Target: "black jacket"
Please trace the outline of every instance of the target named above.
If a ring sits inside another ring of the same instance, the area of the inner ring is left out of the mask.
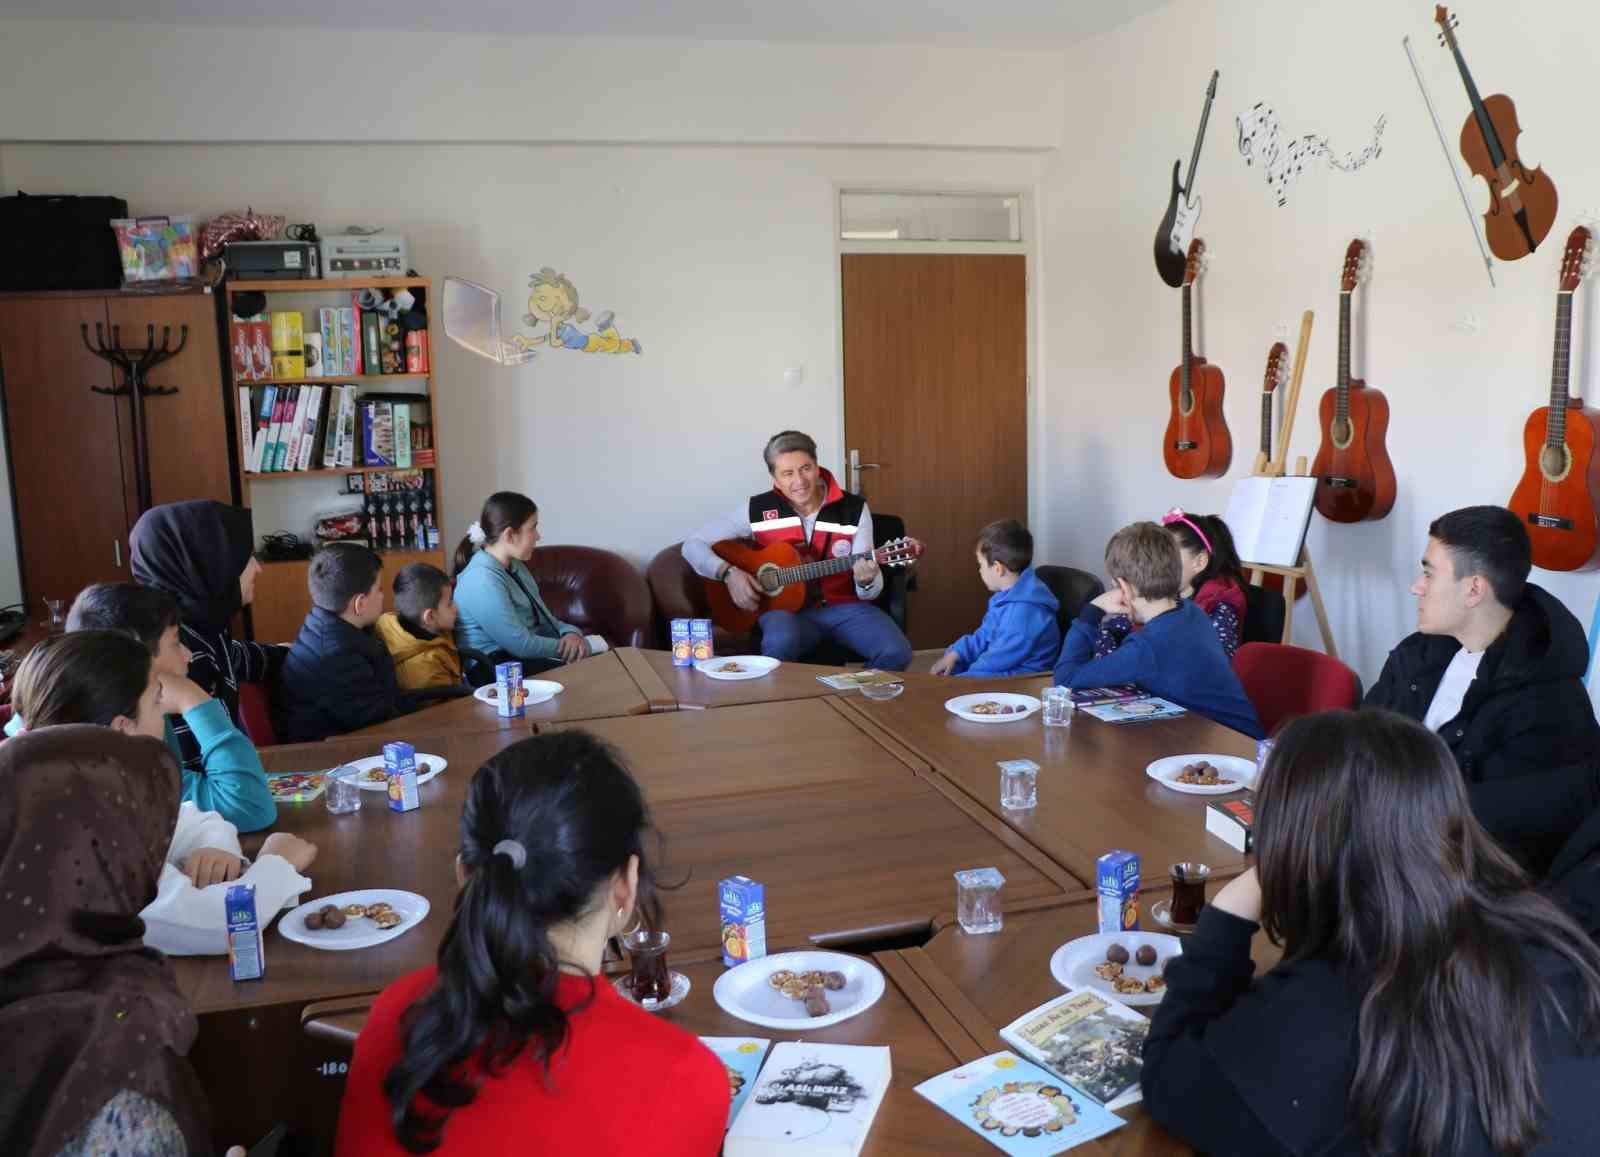
[[[283,742],[315,741],[380,723],[415,710],[419,701],[399,691],[392,656],[372,631],[359,629],[327,610],[313,607],[282,665],[276,702],[280,717],[276,725]]]
[[[1600,751],[1600,728],[1583,682],[1589,659],[1587,640],[1579,622],[1556,598],[1529,583],[1505,631],[1486,651],[1458,715],[1438,728],[1467,780],[1476,816],[1536,877],[1544,874],[1554,854],[1585,816],[1563,805],[1585,773],[1584,764]],[[1423,721],[1444,673],[1460,646],[1456,638],[1417,632],[1393,649],[1378,681],[1365,697],[1364,706],[1389,709]]]
[[[1590,813],[1587,820],[1568,840],[1556,857],[1545,882],[1546,890],[1596,941],[1600,943],[1600,765],[1590,765]]]
[[[1308,960],[1276,966],[1252,984],[1251,938],[1259,926],[1212,907],[1203,911],[1197,928],[1167,969],[1168,991],[1152,1018],[1141,1074],[1145,1109],[1172,1133],[1212,1157],[1292,1154],[1325,1157],[1365,1157],[1366,1150],[1352,1129],[1346,1105],[1358,1055],[1357,1031],[1361,994],[1330,961]],[[1573,1033],[1559,1018],[1539,1019],[1534,1048],[1541,1075],[1544,1143],[1534,1150],[1535,1157],[1592,1156],[1600,1130],[1600,1057],[1588,1041],[1581,1056]],[[1565,959],[1544,950],[1529,950],[1530,959],[1568,1016],[1575,1017],[1579,1008],[1576,975]],[[1492,1150],[1480,1126],[1469,1123],[1466,1144],[1452,1157],[1491,1157]]]

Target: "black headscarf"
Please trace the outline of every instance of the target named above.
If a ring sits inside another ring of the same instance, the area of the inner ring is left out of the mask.
[[[208,500],[196,500],[153,507],[139,518],[130,535],[132,573],[137,582],[169,592],[179,603],[182,623],[198,631],[225,631],[232,616],[242,608],[239,581],[255,546],[250,510]]]

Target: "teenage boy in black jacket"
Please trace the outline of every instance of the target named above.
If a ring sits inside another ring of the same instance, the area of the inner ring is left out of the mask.
[[[308,582],[314,605],[282,665],[278,698],[281,714],[278,730],[285,742],[315,741],[379,723],[416,710],[422,701],[399,690],[392,656],[371,629],[385,608],[380,557],[367,547],[350,543],[330,543],[318,549],[309,566]]]
[[[1473,809],[1480,822],[1536,877],[1544,874],[1555,854],[1586,815],[1569,804],[1592,772],[1600,731],[1583,679],[1590,659],[1582,626],[1558,600],[1526,579],[1531,568],[1531,543],[1519,519],[1504,507],[1476,506],[1451,512],[1431,524],[1421,574],[1410,589],[1418,599],[1418,631],[1395,647],[1363,705],[1387,708],[1423,722],[1447,743],[1467,782]]]

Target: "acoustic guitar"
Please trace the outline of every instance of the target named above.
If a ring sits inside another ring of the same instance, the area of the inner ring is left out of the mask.
[[[1191,291],[1205,264],[1205,243],[1197,237],[1190,244],[1182,288],[1182,359],[1169,378],[1171,411],[1163,445],[1164,460],[1171,475],[1185,479],[1219,477],[1226,473],[1231,462],[1232,441],[1222,410],[1225,385],[1223,371],[1192,352]]]
[[[1273,396],[1275,392],[1287,379],[1289,371],[1289,352],[1285,343],[1276,341],[1269,351],[1264,372],[1260,421],[1260,443],[1251,474],[1260,475],[1265,473],[1272,459]]]
[[[1390,408],[1382,392],[1350,377],[1351,301],[1356,285],[1365,283],[1371,270],[1367,244],[1358,238],[1348,245],[1341,273],[1338,368],[1337,384],[1323,395],[1319,409],[1322,438],[1311,472],[1317,479],[1315,507],[1326,519],[1344,523],[1383,519],[1392,509],[1396,495],[1396,481],[1385,443]]]
[[[748,611],[736,605],[725,583],[710,579],[703,580],[711,617],[717,626],[731,632],[750,631],[761,615],[769,611],[798,611],[806,605],[808,583],[851,570],[857,561],[871,557],[882,567],[899,567],[913,564],[924,552],[924,544],[907,536],[890,541],[873,551],[822,560],[806,559],[795,546],[785,541],[759,547],[746,540],[730,539],[713,544],[714,553],[737,568],[751,574],[763,592],[757,609]]]
[[[1600,413],[1568,393],[1572,303],[1578,284],[1592,272],[1595,243],[1588,228],[1579,225],[1567,239],[1559,277],[1549,405],[1534,409],[1523,428],[1526,468],[1507,506],[1527,524],[1534,564],[1548,570],[1569,571],[1592,569],[1599,564],[1600,530],[1596,523],[1600,497],[1600,456],[1595,453],[1600,437]]]

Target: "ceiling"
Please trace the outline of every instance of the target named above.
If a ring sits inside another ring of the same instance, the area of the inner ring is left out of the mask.
[[[482,34],[566,37],[659,38],[796,42],[986,44],[1044,47],[1081,41],[1165,5],[1165,0],[849,0],[531,0],[317,0],[0,0],[0,16],[108,19],[187,25],[271,27],[407,28]]]

